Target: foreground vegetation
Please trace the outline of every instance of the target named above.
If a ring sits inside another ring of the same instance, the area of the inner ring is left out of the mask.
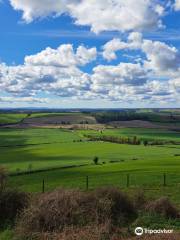
[[[83,191],[72,189],[66,190],[62,188],[54,191],[36,195],[31,195],[21,191],[14,190],[11,188],[7,188],[6,181],[6,171],[1,167],[0,172],[1,185],[0,186],[0,210],[1,214],[0,223],[0,238],[6,240],[28,240],[32,239],[36,240],[47,239],[56,240],[60,239],[65,240],[77,240],[81,239],[88,240],[100,240],[129,239],[135,236],[134,231],[136,227],[140,226],[151,229],[170,229],[175,232],[168,236],[178,239],[180,227],[180,211],[175,205],[171,203],[167,197],[156,198],[150,199],[145,196],[142,190],[131,195],[130,193],[127,194],[114,187],[98,188],[92,191]],[[162,234],[160,239],[168,239],[166,235]],[[150,234],[146,239],[152,239]]]

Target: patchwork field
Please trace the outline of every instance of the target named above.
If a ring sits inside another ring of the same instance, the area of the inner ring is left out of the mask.
[[[177,208],[180,209],[180,144],[179,123],[176,119],[167,123],[135,119],[126,121],[110,121],[115,117],[110,115],[108,122],[102,123],[95,114],[85,113],[73,112],[65,113],[40,113],[16,113],[0,114],[0,167],[4,166],[8,173],[8,179],[6,185],[7,189],[17,189],[32,193],[48,192],[58,188],[66,188],[86,190],[91,190],[104,186],[115,186],[119,187],[133,199],[136,193],[143,191],[145,198],[152,201],[163,196],[168,197]],[[165,225],[174,227],[174,222],[176,225],[175,229],[179,229],[178,220],[176,220],[172,223],[163,218],[161,227]],[[11,234],[4,239],[11,239],[12,231],[5,231],[0,235],[0,239],[5,234]],[[154,224],[154,218],[147,216],[147,221]],[[156,226],[159,226],[159,220],[156,220]],[[173,114],[165,111],[163,114]],[[155,114],[148,111],[146,113]],[[104,116],[106,119],[106,112]]]
[[[117,136],[136,136],[142,139],[153,139],[156,137],[163,140],[166,139],[171,140],[173,139],[177,141],[180,140],[178,133],[169,131],[154,130],[154,131],[138,129],[104,130],[102,134],[98,131],[83,130],[79,131],[72,130],[50,129],[2,129],[0,132],[0,148],[1,150],[0,163],[7,167],[11,171],[26,171],[31,164],[31,168],[35,170],[49,167],[74,165],[81,164],[91,164],[94,156],[98,156],[101,162],[106,161],[128,161],[122,164],[127,164],[127,168],[131,169],[134,165],[138,168],[145,168],[147,169],[155,164],[155,166],[162,166],[166,167],[166,164],[172,168],[179,163],[179,146],[165,146],[167,145],[159,146],[151,146],[145,147],[142,145],[138,146],[105,142],[96,142],[88,141],[86,134]],[[135,161],[131,160],[133,159],[138,159]],[[145,161],[144,165],[141,161]]]
[[[154,129],[125,128],[119,129],[107,129],[102,131],[84,130],[41,129],[36,128],[32,129],[0,129],[0,164],[6,167],[11,174],[18,174],[32,172],[31,174],[27,174],[9,177],[9,185],[29,191],[37,192],[42,190],[42,180],[45,179],[46,183],[46,190],[53,189],[62,186],[80,188],[86,188],[86,176],[89,176],[89,188],[105,185],[114,185],[126,187],[127,183],[127,174],[130,174],[130,187],[161,188],[163,184],[163,178],[165,172],[167,175],[167,182],[169,194],[173,191],[176,193],[177,189],[173,190],[170,187],[177,185],[180,189],[180,145],[164,145],[152,146],[121,144],[99,141],[96,142],[90,141],[85,136],[89,134],[97,136],[122,136],[131,137],[136,136],[142,140],[146,139],[149,140],[155,139],[180,141],[179,133],[171,131]],[[97,155],[99,159],[99,164],[94,166],[93,159]],[[178,191],[174,196],[175,202],[178,198]],[[65,169],[63,167],[72,167]]]

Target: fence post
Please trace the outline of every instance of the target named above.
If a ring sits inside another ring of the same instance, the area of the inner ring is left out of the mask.
[[[43,178],[42,185],[42,193],[46,192],[45,191],[45,182]]]
[[[131,175],[127,174],[127,187],[129,187],[130,181],[130,176]]]
[[[90,189],[89,188],[89,178],[90,177],[86,176],[86,190]]]
[[[166,174],[164,172],[163,177],[163,186],[166,186]]]

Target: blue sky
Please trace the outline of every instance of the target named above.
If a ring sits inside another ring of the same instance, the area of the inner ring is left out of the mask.
[[[179,93],[180,89],[180,1],[138,0],[129,0],[125,2],[121,0],[51,0],[38,1],[34,0],[25,1],[21,0],[1,0],[0,6],[0,107],[63,107],[118,107],[180,107]]]

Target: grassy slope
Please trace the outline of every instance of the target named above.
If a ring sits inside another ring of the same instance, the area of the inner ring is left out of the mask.
[[[43,113],[33,113],[28,117],[33,118],[39,117],[37,118],[41,117],[45,117],[58,116],[62,116],[77,115],[83,115],[81,113],[77,112],[70,113],[72,112],[63,113],[59,112],[55,113],[50,113],[44,112],[46,113],[41,112]]]
[[[18,168],[21,170],[27,170],[29,164],[32,164],[33,169],[51,167],[56,166],[73,165],[76,159],[76,163],[81,163],[81,159],[77,159],[76,156],[69,158],[68,155],[67,149],[73,142],[73,140],[81,139],[76,132],[66,131],[61,130],[57,129],[23,129],[13,130],[0,130],[0,148],[1,154],[0,159],[0,163],[6,166],[10,171],[14,171]],[[9,150],[11,146],[11,152]]]
[[[0,124],[18,123],[19,122],[27,116],[27,114],[23,114],[19,113],[15,114],[17,113],[4,114],[0,113]]]
[[[58,129],[29,129],[25,130],[9,130],[6,132],[5,130],[0,132],[1,140],[0,145],[2,146],[7,145],[12,147],[10,152],[8,147],[1,147],[0,163],[8,167],[10,171],[15,171],[17,167],[23,170],[27,170],[29,164],[32,164],[33,169],[61,166],[85,163],[91,163],[94,156],[100,156],[101,161],[120,160],[125,160],[127,164],[127,170],[129,167],[129,160],[131,165],[134,157],[139,159],[135,164],[139,169],[149,166],[166,166],[174,168],[174,164],[178,166],[179,162],[179,157],[173,155],[180,153],[180,147],[172,148],[172,146],[166,147],[150,147],[126,145],[122,145],[110,143],[96,142],[72,142],[83,137],[77,132],[65,131]],[[12,146],[18,144],[23,146]],[[140,161],[144,161],[143,165]],[[29,144],[36,144],[34,145],[27,145]]]
[[[168,173],[167,178],[168,184],[173,186],[180,183],[180,156],[173,156],[180,153],[180,146],[152,146],[145,147],[143,146],[123,145],[104,142],[73,142],[73,140],[85,139],[83,138],[84,131],[65,131],[58,129],[21,129],[17,130],[0,130],[0,164],[4,164],[12,172],[16,171],[17,167],[21,170],[27,170],[30,163],[33,170],[37,169],[86,163],[88,162],[89,166],[70,169],[55,170],[23,176],[11,177],[9,181],[11,185],[30,191],[41,191],[41,185],[43,177],[47,182],[47,189],[52,189],[60,186],[85,188],[85,177],[90,175],[90,187],[95,187],[101,185],[113,184],[125,187],[126,183],[126,173],[130,173],[131,185],[137,187],[138,185],[147,187],[162,186],[163,174],[164,172]],[[130,129],[122,129],[120,130],[105,130],[106,134],[123,134],[125,135],[137,133],[144,137],[152,137],[152,133],[148,130]],[[157,129],[153,134],[163,138],[178,138],[177,133],[161,132],[157,133]],[[92,165],[92,158],[97,155],[100,159],[100,163],[105,162],[107,163],[96,166]],[[176,192],[179,188],[169,188],[168,193],[173,192],[175,198],[177,198]],[[123,162],[109,163],[112,161],[121,161]],[[2,147],[8,145],[11,147]],[[138,160],[133,160],[135,158]]]

